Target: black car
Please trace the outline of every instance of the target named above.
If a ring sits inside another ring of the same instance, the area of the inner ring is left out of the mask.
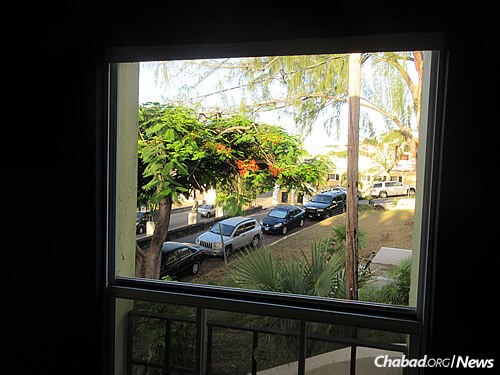
[[[160,272],[160,277],[167,276],[176,276],[183,273],[187,273],[196,274],[199,270],[200,266],[204,259],[204,253],[202,247],[194,244],[174,242],[164,242],[162,249],[161,267]]]
[[[306,213],[307,217],[312,218],[323,218],[338,214],[346,211],[346,196],[345,192],[341,191],[332,191],[328,192],[315,195],[312,200],[304,206]]]
[[[153,220],[151,219],[151,215],[149,212],[145,212],[141,211],[142,212],[137,212],[136,221],[136,233],[138,234],[142,234],[146,232],[146,224],[147,222]]]
[[[264,233],[280,233],[285,234],[292,228],[298,226],[302,227],[304,225],[305,215],[305,211],[299,207],[288,205],[281,205],[276,207],[267,214],[267,216],[262,219],[260,223]]]

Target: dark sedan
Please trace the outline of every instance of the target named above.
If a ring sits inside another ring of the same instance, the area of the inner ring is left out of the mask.
[[[288,230],[297,226],[303,227],[305,219],[305,211],[299,207],[288,205],[279,205],[268,213],[267,216],[262,219],[260,224],[264,233],[277,233],[286,234]]]
[[[176,276],[185,273],[196,274],[199,270],[200,266],[204,259],[204,254],[201,246],[189,243],[169,242],[165,242],[162,247],[162,257],[161,262],[160,277],[167,276]]]

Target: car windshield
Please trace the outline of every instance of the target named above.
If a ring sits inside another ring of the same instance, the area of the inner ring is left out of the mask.
[[[222,232],[223,236],[231,236],[232,233],[234,229],[234,226],[232,226],[225,224],[215,224],[210,230],[210,232],[217,234],[220,234],[219,226],[222,227]]]
[[[200,206],[200,208],[205,209],[211,209],[212,207],[212,206],[208,204],[204,204]]]
[[[287,215],[287,211],[279,209],[275,209],[270,212],[269,212],[268,216],[274,218],[279,218],[281,219],[286,217]]]
[[[143,212],[137,212],[137,215],[136,220],[139,221],[145,213]]]
[[[332,201],[332,197],[331,196],[323,195],[316,195],[311,201],[311,202],[320,203],[329,203]]]

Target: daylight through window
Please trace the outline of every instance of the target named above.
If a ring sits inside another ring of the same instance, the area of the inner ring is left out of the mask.
[[[196,373],[261,374],[278,372],[305,374],[317,371],[372,371],[377,356],[418,358],[421,353],[427,265],[426,257],[433,216],[435,134],[440,122],[435,117],[438,95],[439,52],[418,50],[335,54],[263,55],[256,45],[253,56],[141,62],[137,59],[116,57],[110,65],[109,110],[109,234],[108,291],[110,311],[110,352],[115,353],[112,368],[115,374],[170,373]],[[211,56],[207,49],[199,55]],[[228,342],[234,350],[227,353]]]
[[[357,199],[358,235],[358,300],[416,307],[425,154],[426,114],[422,115],[429,97],[427,84],[431,52],[407,52],[365,53],[361,55],[359,138],[357,192],[352,198],[347,198],[348,170],[349,54],[253,57],[119,64],[120,73],[118,163],[118,236],[116,263],[118,276],[134,277],[340,299],[345,299],[346,257],[346,213],[348,199]]]

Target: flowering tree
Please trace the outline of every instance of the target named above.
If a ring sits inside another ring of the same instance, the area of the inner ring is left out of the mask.
[[[143,175],[148,182],[140,188],[150,192],[151,201],[159,205],[157,223],[151,240],[149,252],[145,252],[137,246],[136,267],[136,276],[157,279],[160,271],[161,247],[167,236],[172,203],[182,194],[187,196],[196,189],[203,191],[219,186],[224,188],[236,197],[241,196],[244,182],[263,191],[270,189],[277,183],[282,186],[290,188],[299,188],[307,191],[309,187],[324,180],[328,166],[324,159],[305,159],[306,155],[298,139],[276,126],[258,124],[243,116],[200,118],[187,108],[149,103],[139,107],[139,140],[138,145],[139,157],[145,165]]]

